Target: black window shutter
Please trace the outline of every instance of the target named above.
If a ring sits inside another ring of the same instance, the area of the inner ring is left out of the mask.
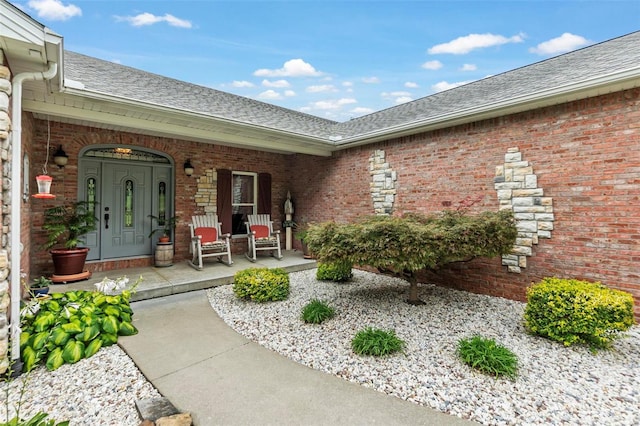
[[[267,214],[271,215],[271,175],[268,173],[259,173],[258,178],[258,214]]]
[[[223,222],[221,228],[222,233],[232,233],[232,201],[231,197],[232,177],[232,173],[230,170],[222,169],[217,169],[217,213],[219,222]]]

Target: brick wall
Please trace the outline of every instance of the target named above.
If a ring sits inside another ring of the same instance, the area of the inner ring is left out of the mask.
[[[397,139],[338,152],[332,158],[322,159],[298,154],[292,163],[300,178],[292,182],[292,197],[297,200],[295,221],[321,221],[330,219],[345,222],[374,212],[370,191],[369,157],[377,149],[385,150],[387,163],[397,174],[394,212],[438,212],[468,197],[482,199],[470,211],[498,210],[499,203],[494,186],[496,167],[503,164],[505,153],[515,146],[532,165],[545,196],[553,199],[555,221],[551,239],[540,239],[521,274],[509,273],[500,258],[476,260],[468,263],[456,264],[435,273],[424,273],[423,280],[476,292],[524,300],[526,286],[546,276],[572,277],[600,281],[608,286],[632,292],[636,302],[636,315],[640,316],[640,135],[640,88],[584,100]]]
[[[190,238],[188,224],[192,215],[205,213],[204,207],[196,205],[195,198],[198,188],[198,178],[208,170],[217,169],[227,169],[260,173],[264,172],[272,174],[272,217],[278,230],[283,217],[282,206],[289,188],[286,183],[288,162],[285,155],[163,138],[145,136],[61,123],[50,122],[52,150],[61,144],[69,157],[68,165],[61,170],[50,162],[48,170],[53,179],[51,192],[57,196],[56,201],[34,200],[30,201],[31,215],[30,230],[24,235],[31,235],[31,274],[48,274],[53,271],[50,257],[41,247],[46,239],[45,233],[41,230],[44,210],[65,200],[76,200],[77,194],[78,154],[83,147],[98,144],[117,144],[149,148],[165,153],[174,160],[176,169],[175,178],[175,214],[181,218],[177,227],[174,244],[176,261],[190,258],[189,249]],[[47,122],[28,117],[33,123],[33,139],[31,161],[31,178],[41,171],[46,149]],[[151,265],[153,260],[151,256],[147,258],[93,263],[87,266],[92,270],[104,270]],[[190,159],[195,171],[193,177],[187,177],[181,168],[186,160]],[[246,251],[246,239],[234,240],[232,249],[237,253]]]

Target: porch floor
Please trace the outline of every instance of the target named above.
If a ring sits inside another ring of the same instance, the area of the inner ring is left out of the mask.
[[[146,267],[94,272],[90,278],[85,280],[66,284],[55,284],[49,288],[56,293],[72,290],[95,290],[95,284],[101,281],[104,277],[115,278],[127,276],[132,284],[138,277],[142,276],[142,281],[138,286],[136,292],[131,296],[131,301],[139,301],[218,286],[232,283],[234,274],[238,271],[253,267],[283,268],[289,272],[311,269],[317,266],[316,261],[311,259],[304,259],[301,250],[283,251],[284,257],[280,260],[266,255],[260,255],[255,263],[250,262],[243,254],[233,256],[233,264],[228,266],[214,259],[206,260],[203,270],[199,271],[190,266],[186,260],[174,263],[171,267]]]

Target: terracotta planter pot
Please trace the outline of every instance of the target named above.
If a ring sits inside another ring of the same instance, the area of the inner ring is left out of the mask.
[[[54,265],[54,274],[59,276],[79,274],[83,272],[86,258],[89,250],[89,248],[83,247],[84,248],[68,249],[55,249],[50,251]]]

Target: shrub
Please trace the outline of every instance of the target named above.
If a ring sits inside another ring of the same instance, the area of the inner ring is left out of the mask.
[[[328,319],[332,318],[335,314],[335,310],[324,302],[316,299],[315,299],[305,305],[302,311],[302,318],[304,322],[308,323],[319,324],[323,322]]]
[[[332,262],[319,263],[316,275],[317,280],[327,280],[339,282],[349,281],[352,277],[352,270],[353,264],[348,261],[336,261]]]
[[[280,268],[251,268],[237,272],[234,276],[233,291],[238,298],[249,300],[256,302],[261,302],[285,300],[289,294],[289,276],[287,272]]]
[[[352,349],[356,354],[363,355],[384,356],[395,352],[402,351],[405,345],[404,341],[398,338],[393,330],[386,331],[369,327],[358,332],[352,340]]]
[[[631,294],[622,291],[610,289],[598,282],[594,283],[572,279],[546,278],[527,289],[527,304],[524,315],[526,326],[530,332],[562,343],[566,346],[578,343],[587,344],[592,350],[608,347],[616,338],[621,337],[621,332],[627,330],[634,324],[633,309],[633,299]]]
[[[54,293],[49,300],[32,302],[21,311],[21,324],[22,332],[20,336],[21,353],[24,364],[24,371],[29,371],[41,361],[45,361],[47,369],[54,370],[65,363],[73,363],[93,355],[101,348],[116,343],[119,335],[134,335],[138,332],[131,322],[132,311],[129,302],[131,292],[126,290],[119,295],[106,295],[102,293],[80,290],[63,293]]]
[[[492,375],[496,377],[505,376],[511,379],[515,379],[517,370],[517,356],[505,347],[497,344],[493,339],[489,339],[479,336],[475,336],[469,339],[463,339],[458,342],[458,347],[457,352],[464,363],[484,373]]]

